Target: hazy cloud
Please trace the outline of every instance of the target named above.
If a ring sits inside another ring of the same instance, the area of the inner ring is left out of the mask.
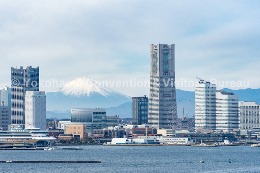
[[[259,67],[258,69],[260,50],[260,20],[259,1],[207,1],[166,1],[146,1],[128,0],[124,1],[114,0],[110,1],[100,0],[95,1],[67,0],[41,0],[37,1],[17,0],[0,0],[0,55],[1,59],[0,70],[0,84],[5,85],[10,85],[10,66],[40,66],[41,80],[48,80],[52,79],[61,80],[70,80],[82,76],[90,76],[97,80],[122,80],[131,78],[137,80],[149,80],[149,44],[154,43],[176,43],[176,79],[184,78],[188,80],[194,80],[195,76],[200,76],[206,79],[215,78],[219,80],[250,80],[250,87],[258,88],[260,84],[258,79]],[[141,88],[114,88],[130,95],[138,95],[149,94],[146,86]],[[41,88],[50,91],[58,88]]]

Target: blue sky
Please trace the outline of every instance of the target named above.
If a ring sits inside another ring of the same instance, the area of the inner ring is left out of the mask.
[[[149,51],[151,43],[161,43],[176,44],[176,80],[194,81],[196,76],[209,80],[214,79],[221,81],[247,81],[250,86],[225,86],[232,88],[260,88],[259,76],[260,68],[260,1],[245,1],[233,0],[228,1],[214,0],[208,1],[204,0],[196,1],[191,0],[183,1],[167,0],[163,1],[155,0],[97,0],[93,1],[73,0],[40,0],[36,1],[18,0],[0,0],[0,50],[1,54],[0,73],[0,86],[10,85],[10,67],[24,65],[40,66],[41,81],[69,81],[82,76],[91,77],[99,81],[125,81],[129,80],[142,81],[149,81]],[[137,87],[115,86],[111,88],[132,96],[143,95],[149,92],[148,86],[144,87]],[[48,87],[42,86],[42,90],[51,91],[58,90],[57,86]],[[179,88],[193,91],[193,87],[181,86]]]

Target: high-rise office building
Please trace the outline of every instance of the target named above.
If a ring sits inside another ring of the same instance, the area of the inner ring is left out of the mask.
[[[46,96],[44,91],[26,91],[25,100],[25,128],[28,129],[34,128],[38,128],[42,130],[46,130]]]
[[[175,84],[175,45],[173,44],[170,45],[166,44],[160,44],[156,45],[152,44],[150,47],[151,62],[150,81],[150,87],[149,110],[148,121],[149,125],[151,125],[161,129],[176,129],[177,117],[176,93]]]
[[[239,114],[238,105],[238,98],[235,94],[231,92],[227,92],[223,90],[221,90],[216,92],[216,130],[221,130],[225,132],[229,132],[239,128],[239,119],[238,112]]]
[[[39,67],[34,68],[30,66],[28,66],[28,67],[24,69],[23,67],[17,68],[11,68],[11,96],[12,94],[11,101],[11,121],[12,125],[11,128],[24,128],[25,120],[25,95],[26,91],[39,91]]]
[[[195,93],[195,129],[197,130],[202,129],[215,130],[216,128],[216,85],[209,82],[203,80],[199,80],[196,84]]]
[[[195,128],[197,131],[204,130],[221,130],[225,132],[229,132],[233,130],[238,129],[238,97],[232,93],[222,90],[216,91],[216,85],[209,82],[203,80],[199,80],[196,84],[195,93]]]
[[[137,125],[146,124],[148,123],[148,97],[144,96],[145,97],[132,97],[132,114],[133,124]]]
[[[246,102],[242,101],[240,102],[239,103],[239,128],[242,130],[257,128],[260,128],[260,105],[255,102]]]

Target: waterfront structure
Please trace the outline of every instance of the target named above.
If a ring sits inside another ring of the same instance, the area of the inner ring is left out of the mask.
[[[201,79],[196,83],[195,94],[195,129],[198,130],[204,129],[215,130],[216,128],[216,85]]]
[[[11,122],[11,118],[10,116],[11,110],[10,106],[0,106],[0,130],[8,130],[8,126],[9,126]]]
[[[72,134],[74,139],[77,138],[79,138],[81,140],[86,139],[88,135],[88,124],[86,123],[77,123],[73,122],[75,123],[70,123],[65,125],[65,134]]]
[[[11,106],[11,88],[7,87],[0,89],[0,102],[1,106]]]
[[[0,141],[7,142],[20,142],[20,141],[25,142],[32,141],[30,140],[37,141],[44,140],[49,141],[53,141],[57,139],[48,135],[48,131],[41,131],[40,129],[36,129],[36,128],[34,129],[30,129],[15,131],[0,131]]]
[[[148,123],[148,97],[144,96],[145,97],[132,97],[132,114],[133,124],[137,125],[146,124]]]
[[[150,90],[149,107],[148,124],[160,129],[172,129],[176,128],[177,120],[177,109],[176,100],[175,77],[175,45],[173,44],[170,45],[166,44],[159,44],[155,45],[153,43],[150,47],[151,62],[150,81]]]
[[[11,96],[12,94],[11,101],[11,118],[12,128],[24,128],[25,120],[25,95],[26,91],[39,91],[39,67],[34,68],[30,66],[28,66],[28,67],[24,69],[23,67],[17,68],[11,68]]]
[[[44,91],[26,91],[25,98],[25,128],[38,128],[41,130],[46,130],[46,96]]]
[[[255,102],[248,102],[243,101],[239,102],[239,129],[242,130],[248,130],[256,128],[260,128],[260,105]]]
[[[239,114],[238,107],[238,98],[235,94],[231,92],[227,92],[223,90],[221,90],[216,92],[216,130],[221,130],[225,132],[229,132],[239,128],[239,119],[238,112]]]
[[[77,123],[79,122],[86,123],[88,128],[88,133],[93,133],[93,129],[102,129],[106,127],[106,113],[105,109],[101,109],[99,108],[95,109],[87,108],[78,108],[74,109],[71,109],[71,121],[72,123],[77,122]]]

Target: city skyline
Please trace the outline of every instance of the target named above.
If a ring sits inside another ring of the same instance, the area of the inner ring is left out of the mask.
[[[0,49],[4,60],[0,69],[0,87],[9,86],[11,82],[9,75],[10,67],[28,66],[41,66],[41,81],[54,80],[69,81],[82,76],[91,77],[99,81],[108,80],[124,80],[149,81],[149,44],[154,43],[176,43],[176,81],[183,79],[189,81],[195,81],[196,75],[206,80],[215,79],[223,81],[249,81],[249,88],[260,88],[260,83],[257,79],[257,70],[260,63],[258,47],[260,43],[258,38],[260,34],[258,18],[260,17],[260,13],[257,7],[259,2],[254,0],[249,3],[242,1],[199,1],[182,2],[178,1],[167,1],[161,4],[156,1],[121,1],[90,1],[86,2],[78,1],[47,1],[41,2],[21,1],[0,1],[0,13],[2,24],[0,28]],[[130,87],[117,87],[111,88],[128,95],[134,96],[148,94],[150,86],[138,88]],[[59,88],[49,87],[40,90],[53,91]],[[191,87],[178,87],[187,90],[195,90]]]

